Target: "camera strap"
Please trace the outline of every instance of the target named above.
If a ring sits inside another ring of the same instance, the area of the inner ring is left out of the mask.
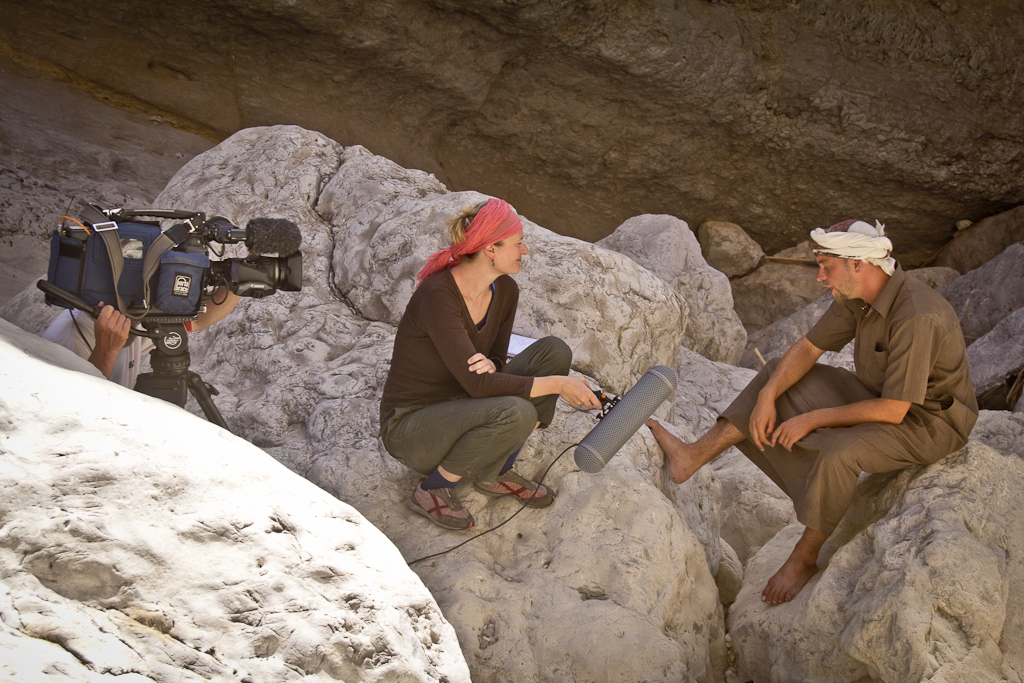
[[[90,222],[95,232],[104,242],[110,261],[118,310],[127,317],[137,320],[145,316],[151,307],[150,294],[150,280],[160,265],[163,252],[181,243],[188,236],[188,227],[181,222],[162,232],[152,243],[144,256],[142,273],[144,313],[138,317],[130,315],[118,289],[118,284],[124,268],[124,260],[116,222],[109,219],[99,208],[92,205],[86,205],[82,212],[83,218]]]

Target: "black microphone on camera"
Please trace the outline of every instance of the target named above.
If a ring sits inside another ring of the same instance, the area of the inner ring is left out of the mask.
[[[668,367],[659,365],[649,369],[624,396],[607,404],[601,394],[596,392],[603,405],[611,407],[603,411],[600,421],[583,439],[574,451],[574,460],[579,468],[589,473],[595,473],[602,469],[607,463],[673,392],[677,384],[676,374]]]
[[[260,254],[277,254],[281,256],[288,256],[298,252],[301,245],[301,232],[295,223],[286,219],[274,218],[252,218],[247,225],[245,243],[250,252]]]

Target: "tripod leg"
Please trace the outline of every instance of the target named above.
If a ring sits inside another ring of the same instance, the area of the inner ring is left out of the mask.
[[[195,398],[208,420],[226,430],[230,431],[220,412],[215,405],[212,399],[209,384],[208,386],[196,372],[188,371],[187,375],[188,379],[187,385],[190,392]]]

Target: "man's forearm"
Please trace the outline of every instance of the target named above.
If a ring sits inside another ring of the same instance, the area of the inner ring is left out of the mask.
[[[242,298],[221,285],[213,293],[211,297],[208,301],[206,311],[198,315],[196,320],[192,325],[192,331],[198,331],[207,327],[221,320],[229,314]],[[220,304],[214,302],[220,297],[224,297]]]
[[[907,402],[890,399],[879,398],[859,402],[839,407],[815,410],[794,417],[782,423],[772,434],[771,445],[778,444],[791,451],[795,444],[816,429],[830,427],[847,427],[867,423],[880,423],[897,424],[902,422],[911,404]]]
[[[119,350],[113,350],[97,347],[89,356],[88,361],[92,364],[108,379],[110,379],[115,361]]]
[[[760,392],[760,397],[773,402],[798,381],[812,368],[817,360],[824,352],[809,342],[806,337],[802,337],[785,354]]]
[[[846,427],[873,422],[878,423],[897,424],[901,423],[909,409],[912,403],[890,399],[877,398],[838,407],[811,411],[806,414],[813,424],[813,428],[832,427]]]

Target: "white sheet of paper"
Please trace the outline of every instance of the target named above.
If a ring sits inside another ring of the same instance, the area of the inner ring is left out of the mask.
[[[514,334],[512,334],[509,342],[508,357],[512,358],[537,340],[535,339]]]

